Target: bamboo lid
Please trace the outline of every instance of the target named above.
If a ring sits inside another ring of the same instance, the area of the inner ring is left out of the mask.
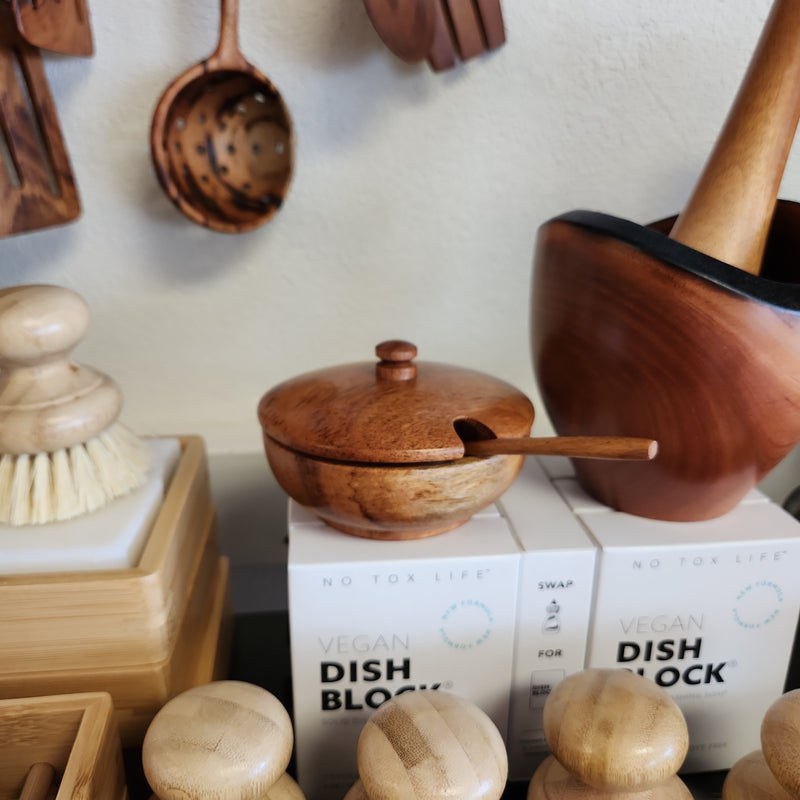
[[[364,362],[317,370],[283,382],[266,393],[259,403],[258,414],[265,435],[292,449],[312,456],[348,462],[387,463],[417,463],[450,461],[464,456],[464,445],[453,424],[460,420],[475,421],[499,438],[529,435],[535,411],[529,399],[508,383],[477,371],[433,362],[415,362],[417,348],[411,343],[395,340],[381,343],[375,348],[379,362]]]

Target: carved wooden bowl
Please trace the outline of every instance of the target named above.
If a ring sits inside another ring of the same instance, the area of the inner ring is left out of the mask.
[[[751,275],[668,238],[672,219],[646,227],[603,214],[579,210],[551,220],[540,228],[535,257],[531,321],[534,370],[546,409],[556,430],[563,435],[602,433],[652,437],[659,441],[659,453],[653,461],[601,462],[575,460],[576,475],[585,489],[603,503],[638,516],[681,521],[715,518],[732,509],[800,440],[800,283],[795,279],[800,245],[800,204],[780,201],[773,220],[761,274]]]
[[[525,456],[516,453],[478,457],[465,456],[465,444],[457,431],[460,425],[478,427],[499,438],[528,436],[535,414],[528,398],[505,382],[479,372],[432,362],[411,362],[417,349],[405,342],[386,342],[376,348],[381,361],[357,363],[314,371],[279,384],[264,395],[258,407],[266,456],[275,478],[288,495],[337,530],[374,539],[411,539],[434,535],[456,527],[498,499],[519,474]]]

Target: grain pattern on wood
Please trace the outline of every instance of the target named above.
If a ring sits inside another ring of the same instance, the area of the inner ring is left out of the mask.
[[[591,786],[608,791],[639,791],[655,786],[676,773],[684,761],[689,745],[688,729],[681,710],[667,693],[650,680],[623,669],[587,669],[568,676],[552,690],[545,704],[543,718],[544,734],[551,752],[569,773]]]
[[[528,786],[526,800],[624,800],[679,800],[692,800],[692,794],[684,782],[676,775],[672,775],[653,786],[645,789],[621,792],[617,790],[610,790],[597,788],[581,781],[562,766],[551,754],[537,768]]]
[[[79,216],[81,209],[77,188],[40,53],[19,34],[10,4],[3,1],[0,5],[0,236],[7,236],[71,222]]]
[[[722,800],[792,800],[795,796],[786,791],[778,782],[767,764],[762,750],[756,750],[744,756],[735,763],[728,772],[722,785]]]
[[[93,55],[94,46],[87,0],[11,0],[19,31],[30,44],[36,47],[68,55],[87,56]]]
[[[153,115],[150,138],[152,160],[160,184],[175,206],[193,222],[221,232],[236,233],[252,230],[272,218],[281,207],[288,192],[294,166],[294,134],[288,110],[275,86],[244,57],[238,45],[238,0],[221,0],[221,27],[218,45],[213,54],[178,77],[164,92]]]
[[[754,274],[760,271],[768,232],[785,166],[800,117],[800,59],[797,54],[800,43],[800,0],[775,0],[750,65],[714,148],[691,196],[670,235],[686,245]]]
[[[614,508],[644,517],[685,521],[713,518],[731,510],[800,440],[800,284],[775,283],[769,276],[788,272],[800,247],[800,205],[782,202],[777,208],[762,275],[756,276],[712,259],[647,228],[593,212],[576,212],[546,223],[538,234],[532,293],[532,349],[534,369],[548,414],[558,434],[647,436],[659,441],[659,454],[650,462],[611,462],[575,461],[576,476],[591,495]]]
[[[398,695],[380,706],[367,721],[359,737],[357,755],[359,775],[367,796],[387,800],[450,800],[498,800],[505,786],[508,766],[504,743],[498,730],[487,714],[466,699],[439,690],[419,690]]]
[[[266,455],[274,476],[288,495],[339,530],[373,538],[419,538],[452,529],[495,501],[518,475],[524,456],[499,455],[488,458],[464,458],[464,443],[455,426],[463,420],[498,437],[528,435],[535,415],[529,399],[508,383],[476,371],[433,362],[412,362],[416,349],[394,341],[375,348],[381,361],[356,363],[314,371],[283,382],[263,395],[258,408]]]
[[[146,733],[142,748],[142,762],[147,781],[160,800],[183,800],[187,798],[226,800],[263,798],[285,772],[293,746],[292,724],[287,711],[276,697],[261,687],[246,682],[223,680],[190,689],[171,699],[155,716]],[[276,797],[289,799],[296,795],[292,784],[278,788]]]
[[[762,721],[761,734],[761,741],[763,753],[770,770],[780,785],[793,797],[800,797],[800,689],[796,689],[781,696],[769,707]]]
[[[639,437],[569,436],[565,437],[539,437],[488,439],[471,441],[465,441],[465,454],[473,456],[486,456],[512,453],[530,455],[616,460],[650,460],[656,456],[658,447],[655,440]]]

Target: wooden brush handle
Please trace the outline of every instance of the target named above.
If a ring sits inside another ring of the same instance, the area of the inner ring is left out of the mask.
[[[278,800],[292,800],[300,790],[284,777],[293,747],[292,725],[287,711],[276,697],[266,690],[250,683],[223,680],[192,688],[176,696],[160,709],[148,727],[142,747],[142,763],[147,781],[160,800],[260,800],[274,790]]]
[[[658,452],[658,444],[655,440],[647,438],[618,436],[558,436],[554,437],[536,437],[502,438],[468,441],[464,442],[465,454],[469,456],[488,456],[502,454],[561,456],[580,458],[619,460],[652,460]]]
[[[800,0],[775,0],[747,72],[717,141],[687,205],[677,220],[670,234],[672,238],[700,251],[753,274],[759,272],[782,176],[800,116]]]
[[[557,684],[548,697],[544,707],[543,720],[544,734],[551,753],[573,775],[586,784],[605,791],[643,791],[660,783],[676,773],[688,752],[689,736],[685,718],[674,700],[652,681],[628,671],[615,668],[603,669],[591,668],[572,674]]]
[[[470,701],[445,691],[425,689],[402,693],[383,703],[367,721],[360,735],[357,748],[358,771],[362,783],[350,789],[349,800],[359,800],[365,796],[379,800],[499,800],[505,787],[508,768],[506,751],[501,735],[489,717]]]
[[[800,731],[800,688],[784,694],[770,706],[763,719],[761,729],[761,742],[764,757],[772,773],[780,785],[794,798],[800,797]]]
[[[49,452],[83,443],[109,427],[118,417],[122,404],[121,392],[109,377],[88,367],[77,365],[70,360],[70,352],[87,331],[90,311],[83,299],[74,292],[58,286],[30,285],[0,290],[0,452],[15,455]]]

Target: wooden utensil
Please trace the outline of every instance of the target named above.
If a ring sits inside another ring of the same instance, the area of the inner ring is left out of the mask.
[[[39,50],[28,43],[19,33],[10,4],[0,1],[0,237],[61,224],[74,220],[80,213],[80,201]]]
[[[717,141],[690,199],[671,231],[670,237],[693,248],[753,274],[759,273],[781,181],[800,117],[800,0],[775,0],[746,74]]]
[[[21,34],[32,46],[68,55],[87,56],[93,55],[94,47],[88,7],[85,0],[11,0],[18,28]]]
[[[436,24],[436,0],[364,0],[368,16],[382,40],[393,53],[406,62],[413,63],[420,61],[426,57],[433,43]]]
[[[494,438],[478,440],[464,440],[465,455],[485,457],[500,454],[513,454],[547,456],[560,456],[587,459],[630,460],[652,460],[658,452],[658,445],[655,440],[641,437],[609,436],[557,436],[553,437]]]
[[[454,66],[456,59],[456,52],[464,62],[489,50],[496,49],[505,43],[505,30],[500,0],[439,0],[435,0],[437,18],[433,44],[428,54],[428,62],[434,71],[443,71]]]
[[[442,2],[438,0],[434,0],[433,5],[435,16],[435,28],[433,41],[428,56],[428,63],[435,72],[440,72],[454,67],[456,62],[456,48]]]
[[[190,68],[172,83],[163,94],[154,113],[151,129],[152,159],[159,182],[176,207],[192,221],[217,231],[235,233],[251,230],[269,220],[282,206],[292,177],[294,157],[294,140],[290,115],[278,91],[269,80],[245,59],[238,46],[238,0],[221,0],[221,29],[217,48],[210,57]]]
[[[481,23],[476,6],[473,5],[472,0],[442,0],[446,5],[453,32],[453,37],[462,60],[466,61],[485,52],[485,47]]]

